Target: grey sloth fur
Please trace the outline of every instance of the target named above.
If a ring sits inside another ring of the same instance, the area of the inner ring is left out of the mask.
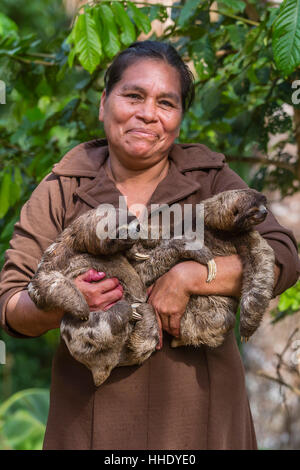
[[[274,275],[274,254],[272,248],[253,227],[265,219],[267,213],[265,196],[252,189],[224,191],[204,201],[204,212],[205,242],[202,248],[195,250],[187,249],[185,238],[157,239],[144,239],[122,238],[120,225],[115,238],[103,238],[99,224],[104,216],[97,208],[84,213],[71,223],[46,250],[35,274],[28,286],[29,295],[39,309],[46,310],[62,309],[65,313],[60,324],[61,334],[72,356],[91,370],[95,385],[99,386],[106,380],[114,367],[141,364],[154,352],[159,339],[159,329],[154,309],[147,301],[146,289],[176,264],[185,260],[194,260],[209,267],[209,281],[214,280],[214,257],[238,254],[241,258],[243,266],[242,289],[240,303],[240,335],[246,338],[250,337],[258,327],[273,295]],[[216,295],[206,296],[192,295],[182,318],[180,328],[181,337],[172,339],[171,347],[203,345],[216,347],[222,344],[227,334],[234,326],[238,302],[236,298]],[[108,310],[90,312],[87,302],[72,280],[92,268],[104,272],[109,277],[118,277],[124,289],[124,297]]]

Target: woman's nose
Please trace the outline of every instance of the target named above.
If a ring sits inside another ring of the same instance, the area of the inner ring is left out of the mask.
[[[157,119],[157,115],[156,104],[151,100],[145,100],[144,102],[140,104],[139,109],[138,107],[137,117],[145,121],[145,122],[149,122],[156,121]]]

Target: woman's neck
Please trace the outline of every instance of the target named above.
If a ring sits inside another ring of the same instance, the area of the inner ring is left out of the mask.
[[[105,163],[105,169],[108,175],[116,184],[125,185],[135,185],[139,186],[144,185],[157,185],[167,175],[169,167],[169,161],[167,157],[158,162],[154,165],[148,168],[142,170],[138,170],[130,169],[124,166],[119,160],[109,156]]]

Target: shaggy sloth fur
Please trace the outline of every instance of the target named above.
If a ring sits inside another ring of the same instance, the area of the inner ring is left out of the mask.
[[[100,238],[99,223],[103,217],[96,208],[86,212],[71,223],[46,250],[35,274],[28,286],[29,295],[39,309],[45,310],[62,309],[65,313],[60,326],[61,334],[72,356],[91,370],[95,385],[99,386],[106,380],[114,367],[141,364],[154,352],[159,339],[158,325],[153,307],[147,301],[146,288],[180,261],[193,260],[209,267],[209,281],[215,278],[214,256],[223,256],[238,254],[241,258],[243,266],[242,292],[240,302],[240,333],[242,337],[249,338],[258,327],[273,295],[274,275],[274,254],[272,249],[253,227],[265,219],[267,213],[265,196],[252,189],[224,191],[204,201],[205,245],[199,250],[186,249],[185,238],[159,239],[123,239],[119,227],[118,238]],[[172,347],[187,345],[198,346],[202,344],[212,347],[217,347],[222,344],[227,334],[234,326],[238,300],[232,297],[192,295],[181,321],[181,337],[172,339]],[[108,277],[118,277],[124,289],[124,297],[107,311],[90,312],[86,300],[72,280],[92,268],[105,272]]]

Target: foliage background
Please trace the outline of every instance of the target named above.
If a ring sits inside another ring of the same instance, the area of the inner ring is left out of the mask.
[[[224,0],[220,2],[192,0],[175,2],[172,8],[158,3],[154,4],[112,1],[90,2],[81,10],[77,20],[66,13],[65,2],[61,0],[34,0],[30,2],[2,0],[0,15],[0,79],[6,83],[6,104],[0,106],[0,260],[1,264],[21,208],[35,187],[67,150],[81,142],[104,136],[103,128],[98,119],[98,108],[105,70],[116,53],[138,38],[150,38],[171,41],[194,72],[196,85],[196,101],[184,118],[179,140],[183,142],[202,142],[214,150],[224,153],[231,166],[251,186],[259,190],[278,189],[283,197],[299,190],[300,176],[300,106],[292,102],[293,82],[299,78],[300,48],[300,8],[296,0],[286,0],[280,5],[265,1]],[[0,442],[0,448],[40,448],[46,418],[51,361],[58,339],[58,331],[52,331],[39,338],[21,341],[0,333],[7,349],[6,366],[0,366],[0,428],[4,436]],[[275,322],[300,310],[300,287],[299,283],[281,296],[274,314]],[[272,136],[281,137],[274,143]]]

